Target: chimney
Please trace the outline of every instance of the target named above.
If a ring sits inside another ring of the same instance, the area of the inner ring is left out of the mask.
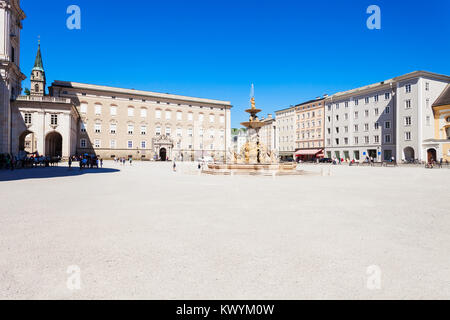
[[[268,114],[268,119],[272,119],[272,114]]]

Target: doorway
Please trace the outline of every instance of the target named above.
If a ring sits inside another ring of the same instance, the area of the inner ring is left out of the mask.
[[[432,148],[427,150],[428,162],[429,163],[436,161],[437,161],[437,154],[435,149]]]
[[[45,142],[45,152],[46,156],[51,157],[62,157],[62,136],[57,132],[52,132],[47,135]]]
[[[167,150],[165,148],[161,148],[160,150],[159,157],[160,155],[160,160],[162,161],[166,161],[167,159]]]

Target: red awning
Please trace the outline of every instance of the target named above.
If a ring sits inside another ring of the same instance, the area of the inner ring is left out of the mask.
[[[323,150],[321,149],[312,149],[308,150],[299,150],[296,152],[295,153],[296,156],[307,155],[316,155],[323,152]]]

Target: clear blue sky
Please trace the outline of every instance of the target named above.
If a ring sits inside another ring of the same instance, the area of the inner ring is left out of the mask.
[[[256,102],[265,114],[325,94],[330,94],[383,80],[416,70],[425,70],[450,75],[450,0],[409,1],[405,0],[275,1],[218,0],[198,1],[193,0],[175,1],[130,0],[126,2],[110,0],[21,0],[22,6],[27,15],[22,34],[21,68],[28,77],[34,62],[38,35],[41,36],[43,56],[48,81],[65,80],[227,100],[233,104],[232,119],[233,127],[247,118],[243,111],[248,105],[251,82],[255,84]],[[66,8],[72,4],[80,5],[82,15],[81,31],[66,29]],[[368,30],[366,9],[371,3],[381,7],[382,30]],[[30,87],[27,79],[24,87]]]

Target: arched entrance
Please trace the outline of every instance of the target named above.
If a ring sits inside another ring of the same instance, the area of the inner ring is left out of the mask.
[[[431,148],[427,150],[427,158],[429,163],[435,161],[437,161],[437,153],[435,149],[433,148]]]
[[[161,148],[159,154],[161,162],[162,161],[166,161],[167,159],[167,150],[165,148]]]
[[[29,153],[33,153],[36,151],[37,147],[37,140],[35,136],[34,132],[30,131],[27,130],[20,135],[19,140],[19,151],[23,151]]]
[[[406,161],[414,161],[415,159],[415,153],[413,148],[411,147],[406,147],[404,150],[404,157]]]
[[[62,157],[62,136],[57,132],[52,132],[47,135],[45,142],[45,155],[51,157]]]

